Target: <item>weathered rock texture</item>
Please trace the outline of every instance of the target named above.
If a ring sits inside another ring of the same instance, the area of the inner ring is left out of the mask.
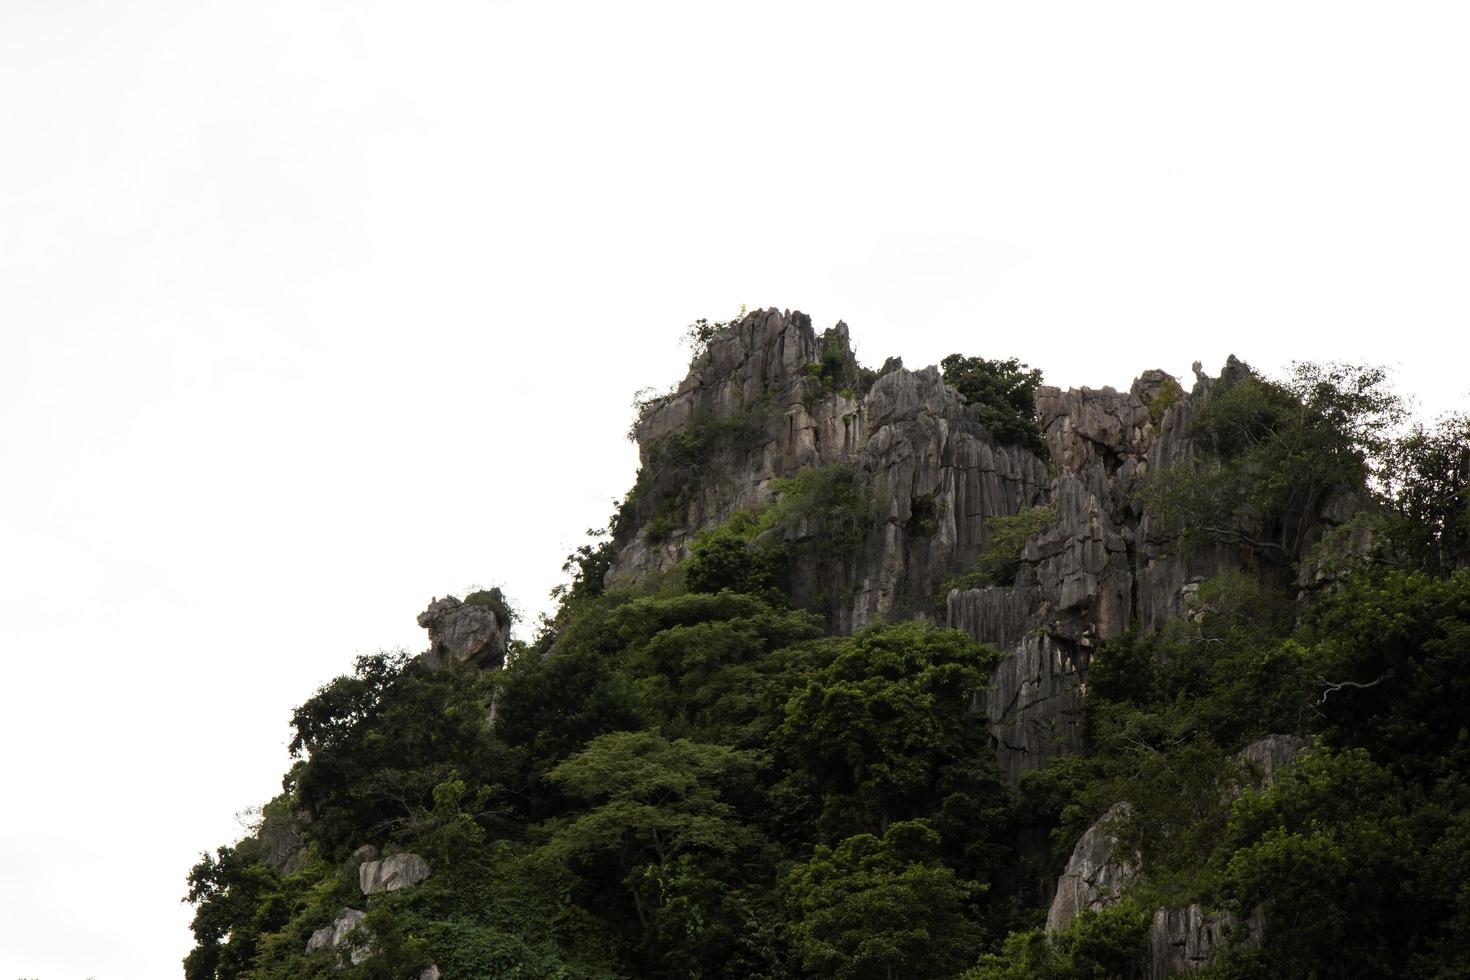
[[[873,498],[875,514],[862,543],[848,556],[800,553],[792,580],[799,599],[827,613],[835,629],[849,630],[877,620],[926,614],[944,576],[971,566],[987,538],[986,517],[1013,514],[1046,498],[1046,465],[1022,447],[998,445],[934,368],[910,372],[893,358],[875,378],[858,370],[844,323],[818,337],[805,314],[756,311],[712,338],[678,389],[634,427],[644,471],[618,538],[618,557],[608,582],[627,582],[670,567],[685,557],[695,532],[720,525],[739,509],[759,507],[776,496],[775,482],[811,465],[849,464]],[[660,447],[679,434],[711,428],[711,422],[736,435],[717,446],[698,472],[657,472]],[[674,531],[654,539],[648,532],[656,515],[673,516]],[[819,525],[791,529],[793,544],[821,532]],[[825,383],[814,375],[823,363],[836,366]]]
[[[1149,958],[1144,965],[1143,980],[1165,980],[1182,972],[1196,970],[1213,964],[1220,952],[1232,945],[1247,947],[1259,944],[1264,934],[1264,910],[1258,906],[1247,919],[1245,933],[1237,938],[1233,936],[1239,925],[1239,917],[1228,911],[1207,911],[1197,903],[1182,908],[1155,910],[1148,932]]]
[[[1117,852],[1117,841],[1111,830],[1113,824],[1132,812],[1128,803],[1120,802],[1114,806],[1088,829],[1078,841],[1063,873],[1058,880],[1056,892],[1046,918],[1046,929],[1050,932],[1062,931],[1078,913],[1088,910],[1097,911],[1115,902],[1136,876],[1137,869]]]
[[[1212,382],[1202,377],[1188,395],[1163,371],[1147,371],[1125,393],[1110,389],[1039,389],[1036,406],[1056,475],[1046,495],[1057,520],[1027,542],[1015,588],[952,592],[947,598],[947,622],[1012,654],[999,668],[985,700],[1002,766],[1012,778],[1080,748],[1079,721],[1087,667],[1097,646],[1135,626],[1148,632],[1180,612],[1193,587],[1224,568],[1238,566],[1243,558],[1237,549],[1220,547],[1175,556],[1137,496],[1147,473],[1173,464],[1196,451],[1189,433],[1194,404]],[[1170,391],[1178,396],[1163,412],[1149,410],[1154,401]]]
[[[309,859],[305,829],[309,821],[306,814],[296,810],[274,807],[267,807],[257,835],[260,847],[260,860],[279,874],[290,874],[305,866]]]
[[[487,606],[468,604],[452,597],[433,600],[425,611],[418,616],[417,623],[429,632],[429,648],[420,656],[432,666],[450,663],[468,662],[486,669],[498,669],[504,664],[509,624],[500,622],[493,609]]]
[[[412,887],[428,877],[431,869],[427,861],[421,856],[410,853],[398,853],[379,860],[366,860],[358,868],[359,884],[365,896]]]
[[[308,940],[306,950],[311,951],[336,948],[340,952],[345,952],[350,962],[354,965],[361,963],[372,955],[370,945],[364,943],[348,946],[349,933],[366,919],[366,913],[357,909],[344,908],[333,923],[315,931]]]
[[[1133,498],[1144,473],[1190,454],[1191,399],[1163,372],[1146,372],[1130,391],[1041,388],[1036,404],[1054,469],[1023,447],[996,443],[934,368],[911,372],[892,358],[864,393],[843,323],[818,338],[804,315],[767,309],[714,336],[679,388],[634,428],[646,472],[618,538],[619,554],[609,581],[628,581],[671,566],[686,556],[691,535],[773,498],[776,481],[811,465],[849,463],[877,503],[877,514],[859,549],[842,560],[809,555],[799,560],[793,582],[799,599],[828,613],[834,628],[851,629],[876,620],[929,615],[932,598],[947,575],[970,570],[988,538],[987,519],[1050,503],[1058,520],[1028,544],[1016,586],[951,593],[945,601],[946,622],[1013,655],[1000,667],[985,701],[1003,768],[1013,777],[1077,748],[1082,683],[1092,649],[1137,622],[1147,630],[1178,610],[1184,589],[1238,558],[1227,550],[1174,559],[1150,533],[1148,518]],[[657,472],[660,445],[713,420],[748,422],[745,443],[727,449],[701,475],[696,492],[676,495],[675,530],[653,542],[646,531],[673,493]],[[811,377],[824,365],[849,365],[853,387],[832,392]],[[1182,394],[1156,421],[1149,405],[1166,390]],[[1201,377],[1196,396],[1210,384]]]
[[[1313,745],[1312,740],[1306,737],[1282,734],[1270,734],[1252,743],[1238,753],[1236,759],[1250,766],[1260,786],[1269,786],[1274,782],[1277,775],[1292,764]]]

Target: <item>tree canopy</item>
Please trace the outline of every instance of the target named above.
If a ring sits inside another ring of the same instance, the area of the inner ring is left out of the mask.
[[[1035,414],[1035,392],[1042,382],[1042,373],[1013,358],[996,360],[952,354],[940,361],[944,381],[962,395],[967,403],[977,407],[982,424],[998,442],[1022,445],[1044,457],[1048,451]]]

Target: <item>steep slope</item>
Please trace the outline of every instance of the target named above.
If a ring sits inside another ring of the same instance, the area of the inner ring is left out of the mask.
[[[634,428],[644,470],[618,538],[618,557],[608,581],[621,584],[680,562],[696,532],[717,527],[738,510],[756,508],[775,497],[779,481],[808,467],[851,466],[859,484],[871,491],[874,513],[861,542],[846,555],[807,557],[795,576],[797,593],[828,616],[834,627],[845,632],[882,619],[892,620],[925,613],[944,576],[972,564],[987,539],[986,517],[1011,514],[1045,499],[1048,479],[1045,464],[1024,448],[995,444],[957,393],[943,383],[936,369],[909,371],[893,358],[876,374],[858,369],[844,323],[816,337],[808,316],[771,310],[754,312],[711,337],[676,392],[655,405]],[[669,444],[692,436],[706,456],[685,472],[670,466]],[[792,538],[817,537],[823,529],[812,525],[793,532]],[[665,534],[649,534],[654,522],[673,519]]]

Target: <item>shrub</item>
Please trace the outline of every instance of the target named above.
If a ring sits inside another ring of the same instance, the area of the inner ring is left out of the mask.
[[[1025,544],[1031,537],[1055,523],[1055,508],[1048,505],[1039,505],[1021,511],[1014,515],[1005,515],[986,518],[985,523],[989,536],[977,559],[975,568],[967,572],[949,576],[943,581],[935,598],[936,609],[943,609],[949,591],[1011,585],[1018,573]]]
[[[998,442],[1025,446],[1044,459],[1048,453],[1035,414],[1034,394],[1042,381],[1041,371],[1029,368],[1014,358],[1001,361],[952,354],[941,361],[944,382],[961,394],[967,404],[978,407],[981,424]]]
[[[487,590],[477,590],[466,595],[462,601],[467,605],[487,607],[493,611],[499,624],[507,629],[519,619],[519,615],[513,609],[505,598],[502,591],[499,587],[493,587]]]
[[[1156,425],[1161,421],[1164,415],[1183,395],[1183,389],[1177,381],[1170,379],[1159,386],[1148,404],[1148,410],[1152,421]]]

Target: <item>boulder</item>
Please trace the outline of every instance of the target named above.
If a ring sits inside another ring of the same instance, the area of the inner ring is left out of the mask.
[[[331,924],[315,931],[309,939],[306,947],[307,951],[335,949],[342,953],[344,949],[351,964],[355,965],[362,962],[372,955],[370,944],[364,942],[348,947],[350,933],[366,919],[366,912],[345,907]]]
[[[412,887],[428,877],[431,869],[427,861],[419,855],[410,853],[398,853],[382,859],[365,861],[359,868],[359,885],[365,896]]]
[[[1085,910],[1099,910],[1113,904],[1137,875],[1137,869],[1116,853],[1117,841],[1111,829],[1114,823],[1131,813],[1131,805],[1121,801],[1112,807],[1084,833],[1075,846],[1064,871],[1058,880],[1057,889],[1046,918],[1046,931],[1053,932],[1063,931],[1077,914]]]
[[[503,666],[508,638],[509,624],[500,622],[493,608],[489,606],[464,603],[453,597],[432,600],[427,609],[417,617],[418,624],[429,632],[429,647],[420,657],[431,666],[468,662],[486,669],[498,669]]]

